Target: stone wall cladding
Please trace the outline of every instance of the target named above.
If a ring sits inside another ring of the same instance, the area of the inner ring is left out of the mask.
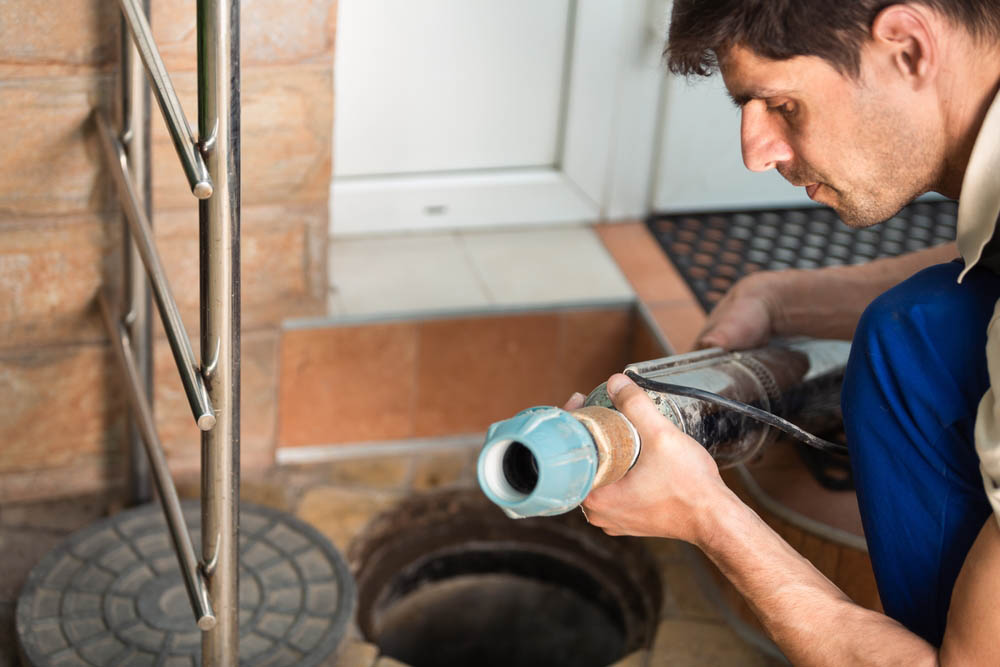
[[[95,107],[113,108],[119,23],[116,3],[99,0],[0,0],[0,118],[7,140],[0,154],[0,443],[0,502],[63,495],[120,485],[123,473],[124,395],[96,309],[95,296],[103,285],[116,286],[120,279],[120,225],[117,206],[104,171],[91,113]],[[243,364],[242,457],[244,468],[273,463],[279,324],[286,318],[322,314],[326,297],[326,242],[332,141],[333,65],[336,0],[304,0],[293,7],[276,0],[253,0],[241,6]],[[160,113],[151,111],[154,225],[158,246],[196,352],[198,319],[197,204],[188,189]],[[198,467],[199,440],[159,323],[154,326],[157,420],[172,467],[179,471]],[[155,0],[151,20],[157,42],[191,124],[196,125],[195,0]]]

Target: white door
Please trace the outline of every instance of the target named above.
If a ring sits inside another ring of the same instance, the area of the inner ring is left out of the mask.
[[[688,81],[679,77],[669,77],[665,82],[661,135],[657,164],[657,173],[652,195],[652,210],[665,212],[751,209],[814,205],[801,188],[793,187],[774,170],[761,173],[750,172],[743,164],[740,147],[740,113],[727,96],[720,76],[716,74],[710,79]]]
[[[501,225],[596,221],[610,211],[637,214],[646,206],[653,152],[659,75],[657,65],[660,39],[647,31],[651,0],[340,0],[335,68],[334,175],[331,200],[331,228],[334,235]]]

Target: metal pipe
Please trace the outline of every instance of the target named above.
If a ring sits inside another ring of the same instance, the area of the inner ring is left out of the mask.
[[[132,181],[141,200],[147,219],[152,220],[151,200],[150,121],[150,93],[135,45],[128,33],[123,15],[121,22],[119,41],[120,62],[117,119],[119,135],[127,157]],[[132,343],[132,350],[144,395],[151,405],[153,393],[153,369],[151,307],[151,296],[141,259],[133,241],[127,222],[122,223],[123,276],[123,295],[121,319]],[[133,416],[129,414],[127,420],[127,455],[128,461],[127,502],[131,505],[143,504],[152,500],[152,482],[148,459],[143,450],[143,439]],[[141,10],[148,16],[149,0],[143,0]]]
[[[202,550],[209,589],[220,624],[202,637],[202,664],[206,667],[236,666],[239,661],[238,575],[240,345],[240,145],[239,0],[197,0],[198,81],[198,130],[209,173],[217,189],[212,197],[199,203],[201,274],[201,351],[210,396],[219,413],[215,429],[202,435]]]
[[[152,232],[129,176],[129,166],[122,146],[113,133],[105,115],[99,111],[96,116],[105,156],[114,181],[121,204],[140,255],[152,285],[154,295],[188,400],[198,426],[203,431],[213,429],[216,419],[206,386],[198,370],[193,351],[152,238]]]
[[[216,626],[217,622],[209,597],[209,592],[201,573],[194,551],[192,540],[186,526],[178,496],[154,424],[152,412],[142,393],[141,381],[131,349],[131,345],[127,333],[120,323],[115,321],[110,304],[102,291],[98,297],[100,308],[116,359],[127,382],[126,393],[143,439],[166,520],[198,627],[204,631],[209,631]]]
[[[153,91],[165,120],[175,148],[194,196],[199,199],[211,197],[214,187],[205,162],[192,133],[167,71],[157,49],[148,21],[139,0],[119,0],[124,18],[152,84]]]

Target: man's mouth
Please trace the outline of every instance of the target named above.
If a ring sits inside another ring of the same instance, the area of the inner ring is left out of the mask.
[[[810,185],[806,186],[806,193],[809,198],[815,200],[814,196],[821,184],[815,183]]]

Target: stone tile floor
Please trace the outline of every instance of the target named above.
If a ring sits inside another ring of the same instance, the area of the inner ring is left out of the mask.
[[[278,467],[259,473],[243,475],[242,498],[292,513],[314,525],[344,553],[351,539],[371,517],[406,497],[410,492],[474,484],[475,451],[468,448],[453,449]],[[737,665],[764,666],[780,664],[744,640],[725,623],[727,615],[698,572],[697,556],[690,547],[666,540],[649,540],[648,546],[660,564],[664,589],[660,626],[653,646],[647,651],[638,652],[617,663],[618,667],[641,667],[713,665]],[[0,506],[0,562],[4,563],[0,580],[0,666],[18,665],[13,612],[19,590],[31,568],[65,537],[104,516],[121,504],[116,497],[104,493],[91,496]],[[402,664],[384,655],[353,631],[327,663],[327,667],[393,667]],[[181,480],[177,486],[183,498],[198,495],[198,480]]]

